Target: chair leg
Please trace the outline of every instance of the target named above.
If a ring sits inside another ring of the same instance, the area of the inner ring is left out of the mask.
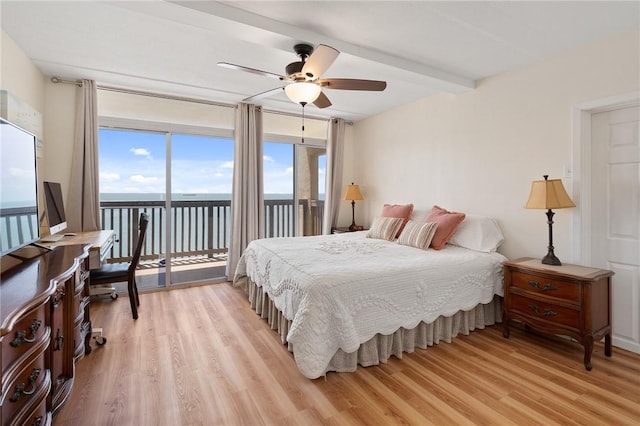
[[[138,319],[137,304],[135,290],[135,285],[133,281],[129,279],[128,284],[128,291],[130,303],[133,319]]]
[[[133,284],[136,297],[136,301],[138,307],[139,305],[140,307],[139,296],[137,285],[137,282],[134,276],[134,282]]]

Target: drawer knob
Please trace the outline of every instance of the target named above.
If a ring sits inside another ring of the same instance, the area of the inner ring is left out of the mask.
[[[533,287],[538,289],[542,291],[548,291],[557,290],[557,287],[553,286],[552,284],[548,283],[543,286],[538,282],[533,280],[528,283]]]
[[[545,308],[543,312],[542,313],[543,316],[556,316],[557,314],[558,313],[549,308]],[[540,309],[538,306],[534,305],[528,305],[529,309],[536,313],[540,314]]]
[[[18,347],[25,342],[29,343],[33,343],[36,339],[36,333],[39,328],[41,324],[41,320],[35,319],[29,327],[28,332],[30,337],[27,337],[27,331],[21,330],[16,332],[16,337],[11,341],[10,345],[13,347]]]

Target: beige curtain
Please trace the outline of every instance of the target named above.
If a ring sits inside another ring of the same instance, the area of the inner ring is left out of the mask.
[[[331,230],[337,226],[338,213],[341,199],[342,189],[343,155],[345,124],[345,120],[338,118],[332,118],[330,122],[328,129],[327,147],[326,182],[326,188],[323,224],[323,234],[327,235],[331,233]]]
[[[264,237],[264,207],[263,184],[263,129],[261,108],[255,105],[247,104],[239,104],[236,110],[235,130],[234,134],[235,142],[234,167],[231,212],[231,228],[226,275],[228,280],[232,280],[239,260],[244,250],[252,240]]]
[[[101,229],[99,198],[98,133],[97,106],[97,93],[95,81],[89,80],[82,80],[82,87],[78,92],[78,98],[76,104],[76,129],[70,181],[66,214],[69,229],[73,231],[93,231]]]

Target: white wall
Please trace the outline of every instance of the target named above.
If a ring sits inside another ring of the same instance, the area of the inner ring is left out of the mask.
[[[44,193],[40,182],[47,180],[61,182],[65,199],[70,177],[71,155],[73,147],[75,112],[75,97],[76,89],[73,85],[59,84],[52,84],[38,69],[25,54],[2,29],[1,34],[1,61],[0,88],[9,92],[42,114],[43,122],[42,140],[43,144],[42,157],[38,158],[38,178],[40,185],[40,194]]]
[[[8,91],[39,112],[43,114],[45,101],[45,95],[44,91],[45,79],[41,72],[37,68],[4,30],[0,30],[0,89]]]
[[[4,30],[0,30],[0,89],[6,91],[36,111],[44,116],[45,102],[45,78],[42,74],[13,40]],[[38,152],[38,189],[40,201],[39,205],[43,207],[43,190],[42,181],[47,179],[44,166],[46,153],[44,149]],[[43,138],[41,140],[45,143],[50,134],[43,125],[41,134],[36,136]],[[35,133],[34,129],[26,129]],[[40,209],[40,215],[44,209]]]
[[[547,174],[552,178],[563,178],[564,166],[571,168],[572,148],[571,107],[577,103],[635,91],[640,88],[640,32],[636,30],[603,41],[573,50],[536,64],[479,81],[475,90],[459,95],[444,94],[427,98],[359,122],[355,126],[355,145],[347,152],[345,180],[353,180],[360,185],[365,199],[356,205],[356,222],[367,225],[379,214],[383,203],[413,203],[418,209],[427,210],[434,204],[453,210],[496,217],[507,239],[500,251],[510,258],[525,256],[541,257],[545,254],[548,240],[546,217],[543,210],[527,210],[523,208],[532,182]],[[556,210],[554,230],[555,253],[563,261],[578,261],[571,258],[571,219],[579,210]],[[350,205],[341,208],[341,223],[350,223]],[[572,179],[563,179],[567,191],[572,194]]]
[[[108,117],[111,121],[120,119],[137,120],[149,122],[172,123],[178,125],[213,128],[230,131],[223,136],[232,136],[235,123],[235,110],[234,106],[215,105],[149,96],[143,96],[127,93],[98,90],[98,113],[100,117]],[[266,111],[263,116],[263,133],[270,134],[286,135],[299,139],[302,134],[301,126],[302,122],[300,117],[275,113]],[[327,133],[327,120],[322,120],[306,118],[304,136],[308,138],[326,139]]]
[[[61,183],[65,206],[70,204],[67,199],[67,194],[71,177],[72,154],[74,149],[76,104],[77,96],[80,88],[71,84],[52,83],[47,79],[45,90],[44,129],[48,136],[44,142],[43,180]]]

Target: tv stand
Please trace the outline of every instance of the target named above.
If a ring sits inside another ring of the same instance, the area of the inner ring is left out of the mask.
[[[20,260],[27,260],[32,259],[52,250],[52,248],[42,245],[36,242],[34,242],[20,248],[8,254],[10,256],[16,258]]]
[[[29,245],[37,248],[44,250],[43,253],[47,251],[51,251],[52,249],[52,248],[41,244],[37,242],[34,242]]]

